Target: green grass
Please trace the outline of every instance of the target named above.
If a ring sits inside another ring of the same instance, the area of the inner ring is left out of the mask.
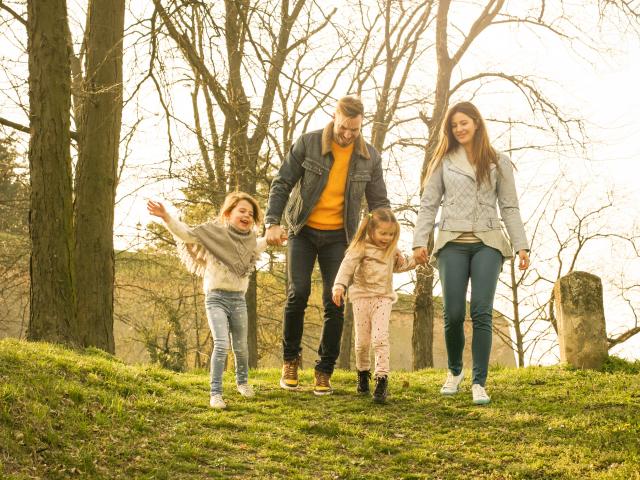
[[[468,381],[458,396],[444,399],[437,393],[445,372],[432,370],[410,373],[394,372],[390,378],[391,396],[388,405],[378,406],[354,393],[355,373],[339,371],[333,376],[334,396],[315,399],[311,392],[312,370],[302,370],[302,392],[285,392],[276,387],[279,374],[275,369],[251,372],[251,382],[257,387],[256,399],[242,399],[234,389],[232,373],[225,373],[227,412],[208,409],[208,376],[205,372],[180,374],[148,366],[129,366],[97,350],[80,353],[49,345],[6,340],[0,342],[0,477],[9,479],[116,478],[180,479],[225,478],[342,478],[526,479],[627,479],[640,478],[640,365],[612,359],[604,373],[563,368],[492,369],[487,387],[494,401],[481,408],[471,404]]]

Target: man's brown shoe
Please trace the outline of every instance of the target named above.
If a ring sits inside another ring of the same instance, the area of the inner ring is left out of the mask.
[[[299,385],[298,376],[298,370],[301,358],[297,357],[292,360],[285,360],[283,366],[282,371],[282,375],[280,380],[280,384],[281,388],[289,390],[293,390],[297,389]]]
[[[330,382],[331,374],[315,370],[315,384],[313,393],[318,396],[328,395],[333,393]]]

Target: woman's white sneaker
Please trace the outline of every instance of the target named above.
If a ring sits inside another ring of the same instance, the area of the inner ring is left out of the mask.
[[[254,397],[255,393],[251,385],[247,384],[239,384],[241,385],[237,385],[237,389],[241,396],[248,398]]]
[[[473,403],[477,405],[484,405],[490,403],[490,398],[486,392],[486,390],[481,385],[477,384],[473,384],[471,389],[472,391]]]
[[[223,399],[221,394],[215,394],[210,396],[210,407],[216,409],[224,409],[226,408],[226,404]]]
[[[439,392],[443,395],[452,395],[457,393],[460,385],[464,377],[464,372],[462,371],[458,376],[454,375],[449,371],[445,382]]]

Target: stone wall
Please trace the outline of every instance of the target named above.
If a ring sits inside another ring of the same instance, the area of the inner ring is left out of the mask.
[[[413,359],[411,342],[412,334],[413,314],[412,309],[413,297],[409,295],[401,295],[392,312],[390,327],[390,336],[391,352],[390,365],[392,370],[412,371]],[[497,329],[503,337],[510,338],[510,332],[506,319],[498,312],[494,310],[494,334],[491,355],[490,364],[512,367],[516,366],[515,356],[511,348],[495,333]],[[434,368],[446,368],[447,364],[446,350],[444,340],[444,329],[441,299],[435,298],[434,346]],[[303,368],[311,368],[317,358],[317,339],[320,332],[317,326],[310,325],[308,328],[305,323],[305,338],[307,345],[303,345]],[[471,349],[472,327],[467,304],[467,318],[465,322],[465,335],[467,339],[463,356],[465,368],[471,368]],[[281,367],[282,361],[279,352],[275,352],[261,359],[259,367]],[[352,347],[351,368],[355,369],[354,349]]]

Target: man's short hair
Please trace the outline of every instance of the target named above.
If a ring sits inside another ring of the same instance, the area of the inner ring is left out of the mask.
[[[348,95],[339,99],[336,108],[337,111],[350,118],[354,118],[360,115],[364,115],[364,107],[362,102],[359,96],[355,95]]]

